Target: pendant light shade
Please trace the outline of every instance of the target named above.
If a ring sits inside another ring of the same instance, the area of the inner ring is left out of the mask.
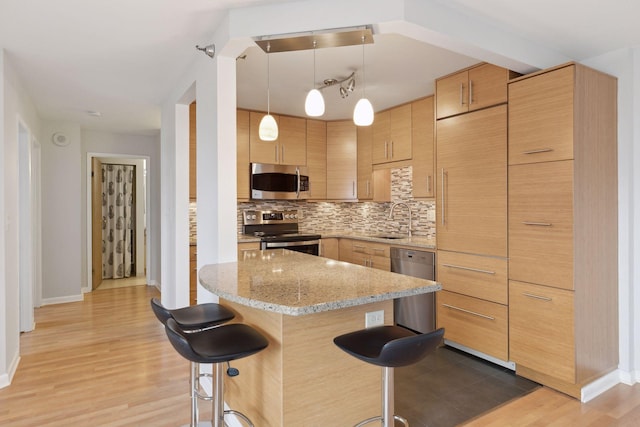
[[[365,36],[363,35],[361,39],[362,41],[362,96],[357,103],[354,109],[353,118],[354,124],[357,126],[370,126],[374,120],[374,113],[372,103],[366,98],[365,91],[365,63],[364,58]]]
[[[305,111],[308,116],[314,117],[318,117],[323,115],[325,111],[325,105],[323,97],[321,93],[318,89],[311,89],[307,95],[305,102]]]
[[[264,141],[275,141],[278,137],[278,127],[274,117],[270,113],[270,64],[269,57],[270,43],[267,47],[267,71],[268,75],[267,82],[267,113],[262,119],[259,126],[259,138]]]
[[[357,103],[354,109],[353,118],[354,124],[358,126],[368,126],[372,124],[374,119],[374,113],[372,105],[369,100],[365,98],[361,98]]]
[[[316,49],[316,42],[314,39],[313,44],[313,77],[312,88],[307,95],[305,102],[305,113],[309,116],[314,117],[318,117],[323,115],[325,111],[325,106],[324,99],[321,93],[318,89],[315,89]]]
[[[275,141],[278,137],[278,128],[277,123],[272,115],[268,114],[261,119],[259,127],[259,138],[264,141]]]

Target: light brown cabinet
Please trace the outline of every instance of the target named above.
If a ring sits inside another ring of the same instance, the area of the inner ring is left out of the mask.
[[[318,120],[312,120],[308,119],[306,127],[307,154],[307,159],[306,163],[310,180],[310,194],[309,198],[313,200],[325,200],[327,192],[327,149],[326,122]]]
[[[306,165],[306,120],[301,118],[286,116],[273,115],[278,124],[279,134],[278,139],[274,141],[262,141],[259,137],[259,125],[265,113],[257,112],[250,112],[250,159],[251,163],[259,163],[292,165],[301,166]]]
[[[439,250],[446,250],[503,257],[507,255],[507,105],[494,107],[444,119],[437,121],[437,162],[439,181],[437,190],[436,231]]]
[[[327,199],[334,200],[355,200],[357,196],[356,180],[357,182],[357,132],[355,124],[350,120],[327,122]]]
[[[510,78],[517,76],[515,72],[490,64],[484,63],[455,73],[436,80],[436,114],[439,119],[476,110],[507,102],[507,83]]]
[[[351,263],[387,271],[390,271],[390,249],[389,245],[352,239],[340,239],[339,244],[339,250],[340,260]]]
[[[194,305],[197,304],[197,245],[190,245],[189,255],[190,257],[189,267],[190,269],[190,305]]]
[[[578,64],[569,64],[513,80],[509,86],[509,153],[509,243],[510,355],[519,374],[578,398],[586,384],[616,369],[618,364],[617,225],[617,202],[616,79]]]
[[[193,202],[197,197],[197,159],[196,155],[197,153],[196,112],[196,103],[194,100],[189,107],[189,197]]]
[[[260,249],[260,242],[242,242],[237,244],[238,255],[238,259],[243,259],[249,256],[254,256],[253,251]]]
[[[405,104],[391,109],[376,113],[372,129],[373,134],[372,159],[372,164],[378,164],[411,159],[412,155],[411,134],[411,104]]]
[[[434,150],[435,146],[434,125],[435,127],[434,106],[434,97],[432,96],[411,103],[411,110],[412,116],[411,120],[412,162],[412,194],[414,198],[433,198],[435,194],[435,179],[434,175],[435,161]]]
[[[249,148],[250,118],[249,111],[237,109],[237,134],[236,149],[237,155],[236,159],[237,165],[237,199],[242,200],[248,200],[250,197],[250,165]]]
[[[323,257],[332,259],[339,260],[339,239],[335,238],[322,238],[320,240],[319,255]]]
[[[372,155],[373,133],[373,126],[357,126],[357,196],[359,200],[371,200],[373,197],[373,178]]]

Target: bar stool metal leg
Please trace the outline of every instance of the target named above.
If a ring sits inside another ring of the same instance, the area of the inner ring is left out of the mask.
[[[198,397],[197,392],[199,385],[199,364],[195,362],[191,362],[190,388],[191,406],[191,414],[190,427],[197,427],[198,425],[199,414],[198,411]]]

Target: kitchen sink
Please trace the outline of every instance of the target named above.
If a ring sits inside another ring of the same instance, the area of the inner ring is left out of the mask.
[[[375,235],[370,235],[369,237],[373,238],[384,239],[394,240],[397,239],[403,239],[408,237],[404,235],[393,235],[381,234],[377,234]]]

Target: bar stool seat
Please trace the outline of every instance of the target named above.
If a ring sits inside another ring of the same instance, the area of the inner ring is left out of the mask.
[[[384,325],[351,332],[334,338],[334,343],[342,350],[362,361],[383,367],[383,389],[382,404],[383,408],[382,415],[370,418],[358,423],[356,427],[375,421],[382,421],[383,427],[394,427],[394,418],[408,426],[407,420],[393,413],[393,368],[406,366],[416,363],[421,360],[441,343],[444,333],[444,328],[428,333],[420,334],[399,326]]]
[[[233,414],[243,419],[248,425],[253,427],[252,423],[247,416],[236,410],[224,410],[224,380],[223,365],[228,362],[252,355],[268,347],[268,340],[259,332],[249,325],[238,323],[223,325],[213,328],[187,333],[181,329],[175,320],[171,318],[165,323],[165,330],[170,342],[179,354],[194,364],[208,363],[214,366],[213,378],[214,382],[212,396],[204,396],[199,393],[199,384],[192,382],[192,397],[194,394],[199,398],[213,401],[212,427],[225,427],[224,414]],[[198,420],[192,417],[191,426],[198,426]]]
[[[159,300],[154,297],[150,301],[153,312],[164,326],[169,318],[173,318],[178,324],[181,329],[188,332],[213,327],[221,324],[233,319],[236,315],[227,308],[222,305],[215,303],[206,303],[175,309],[169,309],[163,306]]]

